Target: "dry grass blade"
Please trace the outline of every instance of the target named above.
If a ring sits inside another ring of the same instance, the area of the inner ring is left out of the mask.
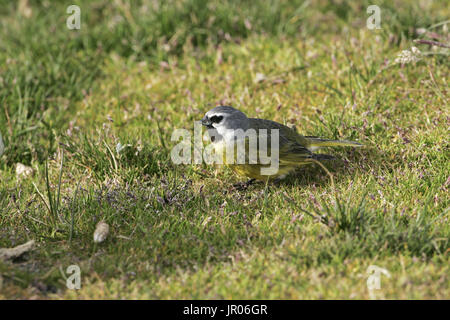
[[[6,260],[16,258],[29,251],[34,247],[35,242],[34,240],[30,240],[24,244],[17,246],[13,248],[0,248],[0,260]]]

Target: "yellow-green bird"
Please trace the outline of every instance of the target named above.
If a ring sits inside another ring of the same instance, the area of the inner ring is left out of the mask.
[[[277,122],[269,120],[254,118],[249,118],[242,112],[229,106],[218,106],[207,112],[202,120],[202,125],[206,126],[215,150],[223,154],[223,163],[228,166],[239,175],[258,180],[276,179],[281,179],[300,166],[322,160],[334,159],[333,155],[315,154],[312,152],[323,147],[345,146],[358,147],[363,146],[360,143],[346,140],[331,140],[310,136],[302,136],[295,130]],[[235,145],[238,140],[236,132],[256,132],[258,141],[256,147],[259,151],[263,144],[258,140],[262,132],[267,135],[266,140],[272,142],[264,148],[269,155],[278,154],[276,170],[268,171],[264,172],[264,168],[267,168],[272,165],[265,162],[258,158],[256,162],[250,160],[249,156],[251,153],[252,145],[249,141],[249,135],[244,136],[245,144],[245,162],[236,161],[238,156],[237,147],[234,146],[233,159],[226,159],[226,147],[231,143]],[[273,145],[275,136],[274,132],[278,132],[277,143]]]

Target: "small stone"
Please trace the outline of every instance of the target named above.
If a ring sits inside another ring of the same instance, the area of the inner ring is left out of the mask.
[[[424,28],[418,28],[417,30],[416,28],[416,32],[419,36],[420,35],[424,34],[428,31]]]
[[[100,221],[97,225],[95,230],[93,238],[95,243],[100,243],[104,241],[107,237],[109,233],[109,225],[103,221]]]
[[[19,177],[26,177],[32,175],[34,172],[33,168],[30,167],[20,163],[17,163],[16,166],[16,175]]]
[[[266,80],[266,76],[262,73],[256,73],[256,74],[254,78],[254,82],[257,83],[262,82]]]

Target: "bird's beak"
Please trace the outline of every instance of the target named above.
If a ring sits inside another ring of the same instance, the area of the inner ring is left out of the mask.
[[[212,122],[205,116],[206,117],[202,118],[201,122],[202,124],[203,125],[209,128],[212,128]]]

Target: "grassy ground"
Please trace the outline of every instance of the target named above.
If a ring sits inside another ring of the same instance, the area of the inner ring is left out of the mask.
[[[0,0],[0,129],[6,148],[0,159],[0,247],[13,247],[33,238],[38,243],[34,250],[12,261],[0,261],[0,298],[172,298],[369,299],[366,283],[370,264],[387,269],[392,277],[383,277],[375,298],[441,299],[450,298],[449,241],[449,164],[448,49],[419,46],[425,54],[418,63],[394,64],[398,53],[414,46],[418,28],[426,28],[448,42],[448,30],[434,24],[447,20],[450,14],[446,1],[363,1],[359,3],[339,1],[208,2],[188,0],[126,5],[124,1],[78,1],[82,15],[81,31],[66,29],[66,2],[22,1],[22,5]],[[206,111],[219,104],[230,104],[251,116],[295,124],[301,133],[329,138],[358,140],[366,145],[358,150],[338,149],[331,152],[342,160],[325,164],[333,176],[334,188],[328,175],[318,166],[306,167],[280,184],[256,184],[243,191],[232,186],[241,179],[228,170],[201,165],[175,165],[170,161],[171,135],[175,128],[193,129],[193,120],[199,120]],[[81,267],[81,290],[66,289],[64,274],[69,264]],[[381,30],[366,29],[367,5],[378,4],[381,9]],[[97,222],[103,220],[111,226],[107,241],[94,245],[93,234]],[[33,175],[18,176],[15,169],[18,162],[34,168]],[[125,148],[116,150],[118,142]]]

